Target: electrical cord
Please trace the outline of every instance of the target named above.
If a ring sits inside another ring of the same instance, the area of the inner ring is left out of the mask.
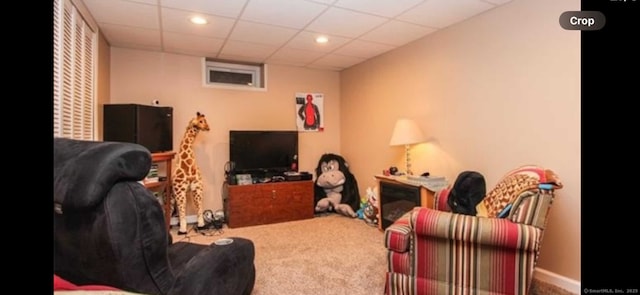
[[[199,230],[198,230],[202,235],[207,236],[215,236],[220,235],[224,233],[223,229],[219,228],[221,229],[212,228],[214,229],[209,228],[211,229]]]
[[[194,225],[188,230],[186,234],[182,236],[182,238],[178,240],[178,242],[187,241],[185,242],[190,242],[191,238],[197,236],[198,231],[196,226]],[[195,234],[190,235],[191,232],[194,232]]]

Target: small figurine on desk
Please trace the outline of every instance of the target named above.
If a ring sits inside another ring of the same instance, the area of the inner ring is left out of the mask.
[[[394,166],[393,166],[389,168],[389,171],[391,175],[396,175],[398,172],[398,168]]]

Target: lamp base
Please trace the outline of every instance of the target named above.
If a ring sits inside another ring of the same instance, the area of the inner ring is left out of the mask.
[[[406,174],[409,175],[413,175],[413,173],[411,169],[410,154],[410,145],[405,145],[406,161]]]

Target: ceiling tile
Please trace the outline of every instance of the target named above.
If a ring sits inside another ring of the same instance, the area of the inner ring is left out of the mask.
[[[281,46],[291,39],[298,31],[294,29],[287,28],[267,25],[243,21],[238,21],[229,37],[230,40],[251,42],[270,45]]]
[[[483,1],[498,5],[502,5],[512,1],[513,0],[485,0]]]
[[[478,0],[458,0],[454,1],[444,0],[429,0],[418,6],[414,9],[408,12],[401,14],[397,19],[426,26],[438,28],[443,28],[475,15],[486,10],[493,8],[494,5]]]
[[[329,38],[329,42],[324,44],[319,44],[315,42],[316,37],[324,34],[320,34],[311,32],[303,31],[288,43],[287,43],[286,47],[292,48],[299,49],[322,52],[329,52],[345,44],[351,40],[350,38],[338,37],[339,36],[324,35]]]
[[[109,41],[112,46],[125,47],[130,46],[139,49],[144,48],[152,50],[161,50],[161,44],[160,31],[156,30],[130,27],[118,25],[102,24],[100,27],[103,34]]]
[[[395,46],[365,41],[355,40],[334,51],[337,54],[356,57],[367,59],[371,58],[396,48]]]
[[[323,11],[328,7],[321,4],[298,0],[251,0],[246,7],[241,17],[242,20],[247,20],[261,23],[277,25],[292,28],[302,29],[306,26]]]
[[[90,11],[96,22],[103,24],[112,24],[151,29],[159,29],[159,20],[156,6],[119,0],[103,1],[105,0],[84,0],[85,4]]]
[[[393,20],[387,23],[360,37],[362,40],[371,41],[398,46],[400,46],[425,36],[435,31],[435,29],[400,21]]]
[[[234,41],[228,40],[225,44],[221,51],[221,54],[234,55],[244,57],[252,57],[260,60],[264,60],[272,54],[278,48],[275,46],[264,45],[246,42],[238,41]]]
[[[279,63],[301,65],[305,65],[325,55],[325,53],[319,52],[311,52],[307,50],[304,50],[292,48],[282,48],[270,57],[267,61],[267,63]]]
[[[153,5],[157,5],[158,1],[156,0],[128,0],[131,2],[136,2],[146,4]]]
[[[330,5],[337,1],[338,0],[310,0],[308,1],[316,2],[324,4]]]
[[[332,7],[311,23],[306,29],[312,31],[347,37],[356,37],[363,34],[388,21],[387,18],[361,13],[339,8],[334,8]]]
[[[394,17],[425,0],[395,0],[391,1],[387,0],[339,0],[334,5],[338,7],[351,9],[386,17]]]
[[[203,25],[197,25],[190,22],[189,19],[195,13],[167,8],[162,8],[162,17],[163,29],[168,32],[189,34],[203,36],[207,37],[224,38],[228,36],[235,22],[235,19],[210,15],[203,15],[208,21],[208,23]]]
[[[216,38],[210,38],[199,36],[176,33],[166,32],[163,35],[164,49],[173,52],[178,52],[205,57],[215,57],[219,52],[224,40]]]
[[[346,68],[362,62],[366,59],[333,54],[329,54],[311,63],[311,65],[316,66],[324,67],[339,68]]]
[[[220,16],[235,18],[239,16],[247,0],[191,0],[186,1],[184,0],[161,0],[162,7],[166,7],[202,13]],[[158,0],[154,0],[155,3]]]

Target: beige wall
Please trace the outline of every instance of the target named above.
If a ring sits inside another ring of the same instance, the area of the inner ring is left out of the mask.
[[[538,266],[554,273],[580,281],[580,225],[581,189],[580,176],[580,32],[561,29],[558,20],[561,12],[580,9],[580,1],[516,0],[503,6],[433,34],[402,48],[346,70],[341,73],[342,153],[349,161],[362,189],[375,184],[373,176],[392,164],[404,168],[404,148],[388,146],[395,119],[402,117],[415,118],[430,141],[412,148],[412,163],[414,172],[430,171],[432,175],[446,176],[452,183],[459,172],[475,169],[484,175],[489,190],[507,170],[523,164],[536,164],[553,169],[563,180],[565,187],[560,191],[550,215]]]
[[[221,190],[224,179],[224,166],[228,159],[228,131],[232,129],[246,130],[253,129],[296,130],[296,117],[295,92],[317,92],[324,93],[324,113],[325,131],[316,133],[303,132],[299,133],[299,166],[301,171],[313,171],[322,153],[329,152],[339,152],[340,142],[340,112],[339,73],[335,72],[307,70],[295,67],[268,65],[268,91],[247,91],[209,88],[202,86],[202,62],[200,57],[117,48],[111,48],[111,103],[127,103],[150,104],[153,99],[159,99],[160,105],[174,107],[173,136],[174,148],[177,149],[190,119],[200,112],[204,113],[211,128],[210,132],[201,132],[196,139],[194,146],[197,161],[205,181],[205,198],[203,204],[205,209],[222,209]]]
[[[96,140],[103,140],[103,130],[102,126],[103,116],[103,105],[109,103],[110,97],[110,63],[111,49],[103,35],[99,31],[98,38],[98,58],[96,91],[97,95],[96,112]]]

